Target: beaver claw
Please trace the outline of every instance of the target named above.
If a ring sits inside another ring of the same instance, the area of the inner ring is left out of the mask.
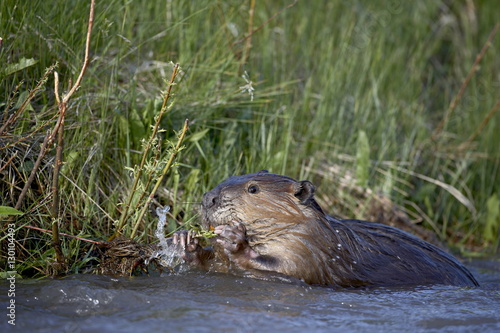
[[[199,242],[198,238],[195,237],[193,232],[192,231],[180,230],[182,231],[178,231],[173,234],[173,241],[172,239],[173,244],[179,244],[188,252],[192,252],[196,251],[197,247],[199,247]]]
[[[198,264],[200,260],[200,255],[203,250],[199,243],[199,239],[195,237],[194,233],[191,231],[182,230],[176,232],[173,234],[172,243],[175,244],[180,244],[185,253],[182,254],[182,258],[185,262]]]

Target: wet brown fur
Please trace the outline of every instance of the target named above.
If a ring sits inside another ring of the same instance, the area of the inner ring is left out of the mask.
[[[299,182],[287,177],[262,171],[257,173],[230,178],[203,196],[203,222],[206,228],[242,223],[246,232],[239,241],[246,250],[232,253],[225,252],[231,262],[240,269],[276,272],[294,277],[311,284],[353,287],[372,285],[428,284],[444,284],[464,286],[478,286],[477,282],[469,271],[450,255],[437,247],[399,229],[376,223],[354,220],[343,220],[334,218],[325,214],[314,199],[314,186],[308,181]],[[221,254],[225,250],[219,246],[216,250]]]

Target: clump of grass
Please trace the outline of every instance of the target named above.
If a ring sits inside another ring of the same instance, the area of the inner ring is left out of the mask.
[[[3,210],[11,217],[8,221],[13,222],[15,215],[21,215],[18,210],[23,204],[35,177],[42,165],[45,157],[53,143],[57,143],[55,151],[55,160],[53,166],[46,161],[47,166],[52,167],[52,177],[43,178],[41,183],[52,184],[45,188],[51,203],[48,209],[51,219],[51,230],[38,227],[26,223],[20,226],[29,230],[35,230],[52,234],[52,249],[47,251],[55,254],[55,261],[44,269],[38,268],[39,262],[27,265],[28,269],[34,268],[50,275],[58,275],[67,271],[65,257],[61,247],[59,227],[61,221],[59,205],[59,178],[61,167],[63,163],[63,142],[65,117],[69,102],[72,96],[80,86],[84,75],[89,64],[90,43],[94,17],[94,1],[92,0],[90,10],[87,38],[85,49],[85,58],[79,76],[73,85],[70,81],[69,91],[60,98],[59,93],[59,78],[58,73],[54,71],[56,65],[51,66],[45,73],[42,78],[28,94],[18,108],[14,110],[12,99],[7,103],[7,109],[4,115],[4,122],[0,129],[2,137],[11,138],[11,131],[18,130],[19,116],[25,112],[31,101],[42,89],[46,82],[50,73],[54,72],[54,94],[57,105],[57,120],[53,128],[46,135],[35,162],[15,202],[15,208],[4,206]],[[141,164],[137,167],[135,179],[127,203],[113,235],[110,240],[120,234],[127,223],[132,224],[128,237],[134,238],[145,213],[165,175],[174,164],[175,157],[182,149],[182,143],[188,129],[187,119],[177,141],[167,153],[167,157],[161,152],[162,144],[158,134],[164,131],[160,129],[160,124],[163,114],[171,107],[168,103],[174,81],[180,66],[175,65],[168,89],[165,94],[162,107],[154,125],[149,140],[145,142]],[[143,171],[146,171],[148,180],[142,189],[135,210],[142,204],[142,208],[134,221],[128,221],[130,204],[139,190],[137,186]],[[36,125],[31,133],[22,133],[19,139],[7,142],[4,152],[9,146],[19,146],[19,142],[28,141],[35,133],[40,131],[47,123]],[[27,62],[23,58],[19,64],[9,66],[4,74],[10,75],[34,64],[34,61]],[[2,169],[17,171],[18,166],[13,162],[18,152],[16,152],[10,157],[6,157]],[[60,235],[67,236],[82,241],[102,245],[102,243],[63,233]],[[78,247],[69,246],[70,257],[78,257],[80,252]],[[30,253],[39,253],[33,257],[44,257],[48,252],[41,252],[39,247]],[[146,160],[150,157],[150,150],[154,150],[155,154],[150,162]],[[78,264],[85,265],[87,260],[82,260]],[[15,183],[11,181],[11,189],[15,189]],[[24,174],[19,174],[20,178],[24,179]],[[94,205],[99,206],[97,202],[91,201]],[[149,189],[149,194],[145,195]]]

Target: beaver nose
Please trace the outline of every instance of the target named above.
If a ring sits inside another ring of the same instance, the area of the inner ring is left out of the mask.
[[[206,208],[210,208],[218,204],[219,198],[219,193],[215,191],[210,191],[206,193],[205,192],[203,199],[203,206]]]

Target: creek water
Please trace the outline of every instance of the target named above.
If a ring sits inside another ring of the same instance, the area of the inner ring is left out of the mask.
[[[128,278],[92,275],[73,275],[61,279],[17,280],[15,284],[16,326],[8,324],[8,317],[2,315],[0,331],[43,332],[235,332],[336,332],[500,332],[500,262],[495,260],[477,260],[467,264],[482,286],[474,289],[445,286],[385,287],[365,289],[335,289],[265,281],[224,274],[211,274],[195,271],[166,276],[132,277]],[[4,279],[1,283],[2,293],[0,297],[2,311],[7,313],[7,305],[10,299],[6,290],[8,285]]]

